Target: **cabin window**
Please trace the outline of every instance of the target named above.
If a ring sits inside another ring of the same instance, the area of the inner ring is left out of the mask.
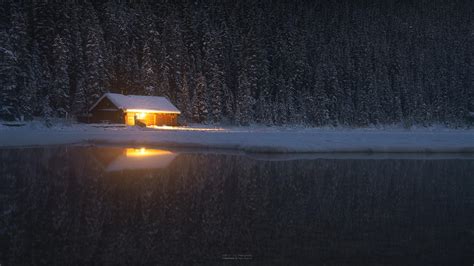
[[[137,119],[145,119],[146,117],[146,113],[142,112],[143,113],[137,113]]]

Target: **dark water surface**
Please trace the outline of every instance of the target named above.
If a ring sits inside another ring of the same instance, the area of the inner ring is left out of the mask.
[[[107,147],[51,147],[47,148],[0,149],[0,265],[83,265],[87,264],[132,265],[248,264],[259,265],[263,264],[390,265],[472,265],[474,261],[474,160],[469,158],[412,158],[384,159],[368,157],[316,159],[235,154]]]

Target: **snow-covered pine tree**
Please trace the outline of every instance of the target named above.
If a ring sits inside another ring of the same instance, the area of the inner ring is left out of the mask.
[[[143,48],[142,57],[142,68],[141,73],[143,78],[144,92],[145,95],[156,95],[157,88],[156,79],[156,74],[154,68],[155,63],[154,65],[153,59],[154,57],[151,51],[150,46],[148,42],[146,42]]]
[[[105,66],[104,62],[105,52],[105,45],[102,28],[99,22],[96,11],[91,4],[87,4],[83,10],[84,23],[82,27],[84,47],[83,49],[84,57],[84,63],[87,67],[85,68],[84,91],[86,95],[86,106],[91,106],[105,91],[104,85],[105,73]]]
[[[169,68],[169,98],[172,100],[176,100],[178,91],[180,90],[182,83],[182,78],[185,73],[189,68],[189,63],[186,59],[186,48],[184,44],[182,32],[182,27],[181,22],[178,15],[174,14],[172,19],[168,22],[168,27],[166,33],[167,37],[166,42],[166,48],[168,52],[166,58],[165,56],[166,61],[165,62]]]
[[[199,123],[206,122],[208,117],[207,83],[203,74],[201,73],[197,73],[196,82],[196,88],[194,92],[192,103],[192,107],[193,119],[194,121]]]
[[[267,52],[263,47],[259,47],[258,50],[257,60],[258,64],[258,74],[257,81],[258,95],[256,101],[256,122],[269,125],[272,124],[271,91],[270,85],[271,87],[270,64]]]
[[[41,61],[40,54],[36,41],[33,41],[31,51],[31,73],[30,71],[31,79],[31,83],[32,91],[28,92],[31,94],[33,104],[31,105],[32,111],[32,116],[41,116],[42,108],[39,102],[42,94],[44,92],[50,87],[50,79],[44,76],[43,68],[45,63]]]
[[[342,106],[341,102],[344,94],[340,86],[338,74],[336,68],[334,64],[328,61],[326,72],[327,72],[327,81],[326,86],[328,93],[327,92],[328,98],[328,106],[327,106],[329,114],[329,121],[333,126],[337,126],[339,119],[339,114],[341,110]]]
[[[143,48],[142,54],[142,58],[141,73],[143,82],[144,90],[144,95],[156,95],[160,96],[165,95],[169,95],[160,91],[162,86],[163,86],[160,82],[160,75],[167,75],[167,72],[163,70],[164,73],[160,70],[161,64],[165,62],[165,56],[161,42],[159,33],[153,29],[153,25],[148,25],[149,29],[146,33],[145,42]],[[153,22],[147,22],[151,24]]]
[[[245,71],[239,75],[238,89],[237,100],[236,105],[237,103],[235,119],[238,124],[243,125],[249,125],[253,120],[252,113],[253,115],[252,108],[255,102],[251,92],[252,84],[248,77],[247,73]]]
[[[393,101],[392,108],[391,112],[393,121],[401,121],[403,116],[402,103],[402,95],[403,71],[403,65],[402,67],[403,62],[401,57],[402,49],[398,46],[393,48],[392,55],[391,53],[392,61],[390,67],[390,71],[389,75],[391,78],[391,88],[393,95]]]
[[[84,63],[83,43],[82,24],[82,11],[80,7],[74,6],[70,16],[71,40],[69,44],[69,51],[71,59],[69,66],[70,91],[71,93],[71,112],[77,115],[84,114],[88,108],[85,90],[86,67]]]
[[[249,32],[246,37],[242,39],[242,48],[246,50],[241,55],[241,61],[238,79],[237,96],[236,122],[242,125],[248,125],[252,122],[254,122],[254,111],[255,99],[254,95],[257,93],[258,75],[257,64],[256,60],[257,60],[255,37],[254,32]]]
[[[12,27],[10,31],[10,36],[12,44],[12,48],[17,58],[16,63],[15,72],[16,94],[18,98],[17,115],[20,118],[31,118],[33,111],[35,89],[32,85],[31,75],[32,69],[31,58],[31,54],[28,48],[31,40],[26,29],[28,27],[25,15],[25,11],[21,9],[17,4],[12,7],[13,11],[12,16]]]
[[[272,83],[275,91],[272,108],[272,120],[274,124],[280,125],[286,123],[286,117],[285,92],[284,90],[285,86],[285,81],[281,74],[278,74]]]
[[[368,72],[368,78],[366,82],[366,86],[368,86],[363,89],[366,93],[365,95],[367,100],[368,114],[368,123],[378,125],[382,116],[381,113],[381,108],[376,86],[376,78],[374,72],[370,72],[369,74]]]
[[[146,86],[153,86],[155,91],[153,95],[170,97],[170,77],[169,56],[167,55],[166,48],[163,43],[163,39],[157,31],[153,30],[149,32],[147,42],[146,40],[146,45],[149,46],[149,51],[143,54],[143,64],[152,68],[153,73],[148,73],[144,81]]]
[[[225,120],[225,122],[232,122],[234,119],[234,96],[230,89],[225,82],[223,85],[223,96],[224,104],[223,109]]]
[[[61,37],[57,35],[54,41],[53,48],[53,57],[55,65],[53,71],[53,82],[51,90],[49,94],[50,96],[50,103],[54,113],[60,117],[66,117],[69,113],[69,87],[68,64],[68,60],[69,52]]]
[[[33,12],[32,22],[33,33],[32,37],[36,42],[42,59],[48,60],[48,63],[53,63],[52,54],[51,52],[53,49],[54,40],[56,36],[54,27],[55,23],[54,6],[50,3],[43,1],[34,1],[31,8]]]
[[[171,93],[170,90],[170,69],[166,60],[160,62],[159,66],[158,83],[158,95],[163,96],[170,97]]]
[[[343,56],[344,63],[344,67],[341,67],[341,72],[342,77],[340,81],[343,91],[344,95],[343,95],[341,110],[339,110],[340,114],[340,119],[339,123],[346,126],[353,124],[354,112],[355,114],[354,107],[354,98],[353,93],[354,95],[354,81],[352,78],[353,70],[354,68],[352,59],[348,56]]]
[[[0,100],[0,119],[9,120],[13,120],[18,119],[18,106],[19,98],[17,94],[17,86],[15,76],[17,65],[17,57],[10,42],[10,37],[8,33],[4,31],[0,31]]]
[[[316,67],[317,71],[315,72],[313,92],[314,101],[314,105],[311,109],[312,117],[312,121],[314,125],[319,126],[323,126],[329,124],[330,120],[329,112],[329,108],[331,104],[331,102],[327,95],[326,90],[326,85],[325,80],[326,78],[324,73],[327,66],[325,64],[321,64]]]
[[[178,108],[181,112],[181,116],[185,121],[189,121],[192,117],[192,108],[190,100],[189,85],[187,76],[183,76],[181,80],[182,80],[178,94],[177,101],[177,106]]]
[[[88,98],[86,94],[85,88],[82,84],[78,84],[73,96],[74,100],[73,101],[72,109],[75,114],[78,115],[84,114],[87,110],[88,106],[87,98]]]
[[[236,103],[236,108],[235,119],[236,123],[240,124],[241,125],[245,125],[249,123],[248,106],[246,102],[247,98],[248,90],[249,85],[246,76],[245,76],[241,74],[239,77],[237,96]]]
[[[49,99],[51,91],[52,86],[52,76],[50,68],[45,56],[40,53],[38,45],[35,40],[33,41],[32,50],[32,71],[33,69],[32,78],[33,83],[32,86],[37,89],[33,92],[35,99],[36,97],[34,108],[34,115],[42,117],[46,119],[50,119],[53,115],[53,110],[50,105],[50,101]]]
[[[224,73],[222,68],[223,60],[223,48],[221,40],[220,31],[210,29],[205,35],[203,44],[205,53],[204,62],[207,74],[206,75],[208,83],[208,89],[210,100],[210,119],[215,123],[221,122],[223,115],[223,108],[224,86],[225,82],[224,77]]]

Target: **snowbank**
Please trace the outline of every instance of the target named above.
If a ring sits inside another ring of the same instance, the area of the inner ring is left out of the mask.
[[[134,127],[89,125],[79,124],[68,126],[58,126],[47,128],[38,123],[33,123],[21,128],[0,127],[0,147],[13,147],[47,145],[76,144],[88,143],[101,144],[199,148],[214,148],[242,150],[248,152],[287,153],[320,153],[335,152],[356,153],[365,152],[410,153],[432,153],[439,152],[462,153],[474,153],[474,129],[457,130],[442,128],[419,128],[410,130],[393,128],[387,129],[378,129],[374,128],[362,129],[301,128],[238,127],[232,128],[189,128],[185,130],[170,128],[143,129]]]

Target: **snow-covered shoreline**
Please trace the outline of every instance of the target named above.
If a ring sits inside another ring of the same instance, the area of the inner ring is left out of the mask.
[[[391,128],[379,129],[375,128],[355,129],[307,128],[238,127],[228,128],[189,128],[192,130],[177,130],[172,128],[150,129],[145,129],[126,127],[107,127],[79,124],[47,128],[35,123],[22,127],[0,127],[0,147],[18,147],[52,145],[85,144],[99,144],[196,148],[205,148],[239,150],[249,152],[282,153],[328,153],[333,152],[356,153],[367,152],[396,153],[474,153],[474,129],[459,130],[443,128],[421,128],[411,129]]]

